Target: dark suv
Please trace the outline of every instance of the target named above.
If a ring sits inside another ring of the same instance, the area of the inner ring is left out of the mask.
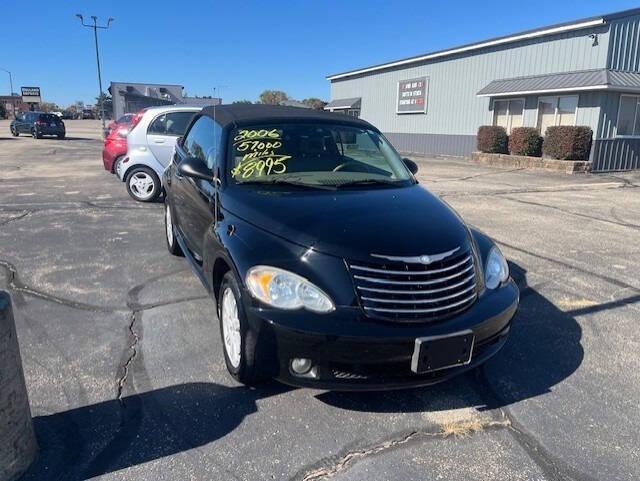
[[[15,120],[10,123],[10,130],[13,136],[18,136],[22,133],[31,135],[35,138],[41,138],[44,136],[56,136],[61,139],[65,138],[66,132],[65,125],[58,115],[48,113],[38,112],[24,112],[18,114]]]
[[[171,164],[164,173],[166,190],[165,229],[169,252],[184,255],[216,302],[226,366],[233,377],[246,384],[273,377],[293,385],[332,389],[386,389],[433,384],[480,365],[504,347],[519,300],[518,288],[510,277],[507,262],[496,245],[480,231],[467,225],[452,209],[416,181],[417,164],[399,156],[382,134],[369,123],[349,116],[288,107],[257,105],[210,106],[194,117],[183,138],[178,141]]]

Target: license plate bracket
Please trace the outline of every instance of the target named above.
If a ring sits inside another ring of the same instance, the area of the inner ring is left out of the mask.
[[[415,373],[421,374],[469,364],[471,361],[475,339],[474,333],[470,330],[466,330],[450,334],[435,336],[422,337],[415,340],[414,352],[412,357],[411,370]]]

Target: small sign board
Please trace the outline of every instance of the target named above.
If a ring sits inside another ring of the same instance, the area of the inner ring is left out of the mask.
[[[41,95],[39,87],[21,87],[21,91],[22,99],[24,103],[41,103]]]
[[[421,77],[419,78],[399,81],[397,88],[397,101],[396,114],[415,113],[426,113],[427,103],[428,77]]]

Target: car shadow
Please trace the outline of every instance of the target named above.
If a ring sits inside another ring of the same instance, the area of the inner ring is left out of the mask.
[[[104,139],[92,137],[87,138],[81,137],[70,137],[66,136],[62,139],[58,139],[52,138],[53,140],[68,141],[101,141]]]
[[[127,397],[121,401],[114,399],[46,416],[35,417],[33,421],[40,448],[39,456],[21,480],[50,480],[81,481],[196,448],[223,437],[235,429],[245,417],[257,411],[256,401],[293,389],[275,383],[256,389],[244,387],[228,387],[212,383],[188,383],[163,388]]]
[[[111,400],[33,419],[40,447],[39,457],[22,480],[84,480],[151,461],[195,448],[222,438],[238,427],[245,417],[256,412],[258,400],[285,393],[293,388],[274,383],[258,388],[228,387],[212,383],[188,383],[158,389],[127,397],[122,400]],[[426,388],[386,392],[324,392],[315,396],[320,401],[339,409],[383,413],[399,413],[447,410],[469,407],[493,409],[547,393],[578,369],[585,355],[581,343],[582,331],[575,319],[561,310],[534,289],[527,286],[526,271],[516,264],[510,264],[511,272],[521,289],[521,304],[513,324],[510,338],[503,350],[482,368],[444,383]]]
[[[510,337],[503,349],[483,366],[444,383],[412,391],[387,393],[356,393],[326,392],[316,396],[320,400],[333,406],[345,409],[396,413],[446,410],[465,407],[475,407],[481,410],[505,407],[513,403],[548,393],[558,384],[575,372],[583,361],[584,351],[581,343],[582,329],[572,315],[561,310],[533,288],[527,285],[526,270],[514,263],[509,262],[510,272],[520,289],[520,307],[513,321]]]

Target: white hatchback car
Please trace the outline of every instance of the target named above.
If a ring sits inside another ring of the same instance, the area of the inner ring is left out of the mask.
[[[116,167],[116,175],[126,184],[127,190],[131,197],[142,202],[151,202],[158,198],[162,192],[161,178],[164,171],[170,161],[177,138],[183,135],[192,118],[202,108],[196,107],[174,105],[170,106],[152,107],[145,110],[142,117],[127,135],[127,153],[125,157]]]

